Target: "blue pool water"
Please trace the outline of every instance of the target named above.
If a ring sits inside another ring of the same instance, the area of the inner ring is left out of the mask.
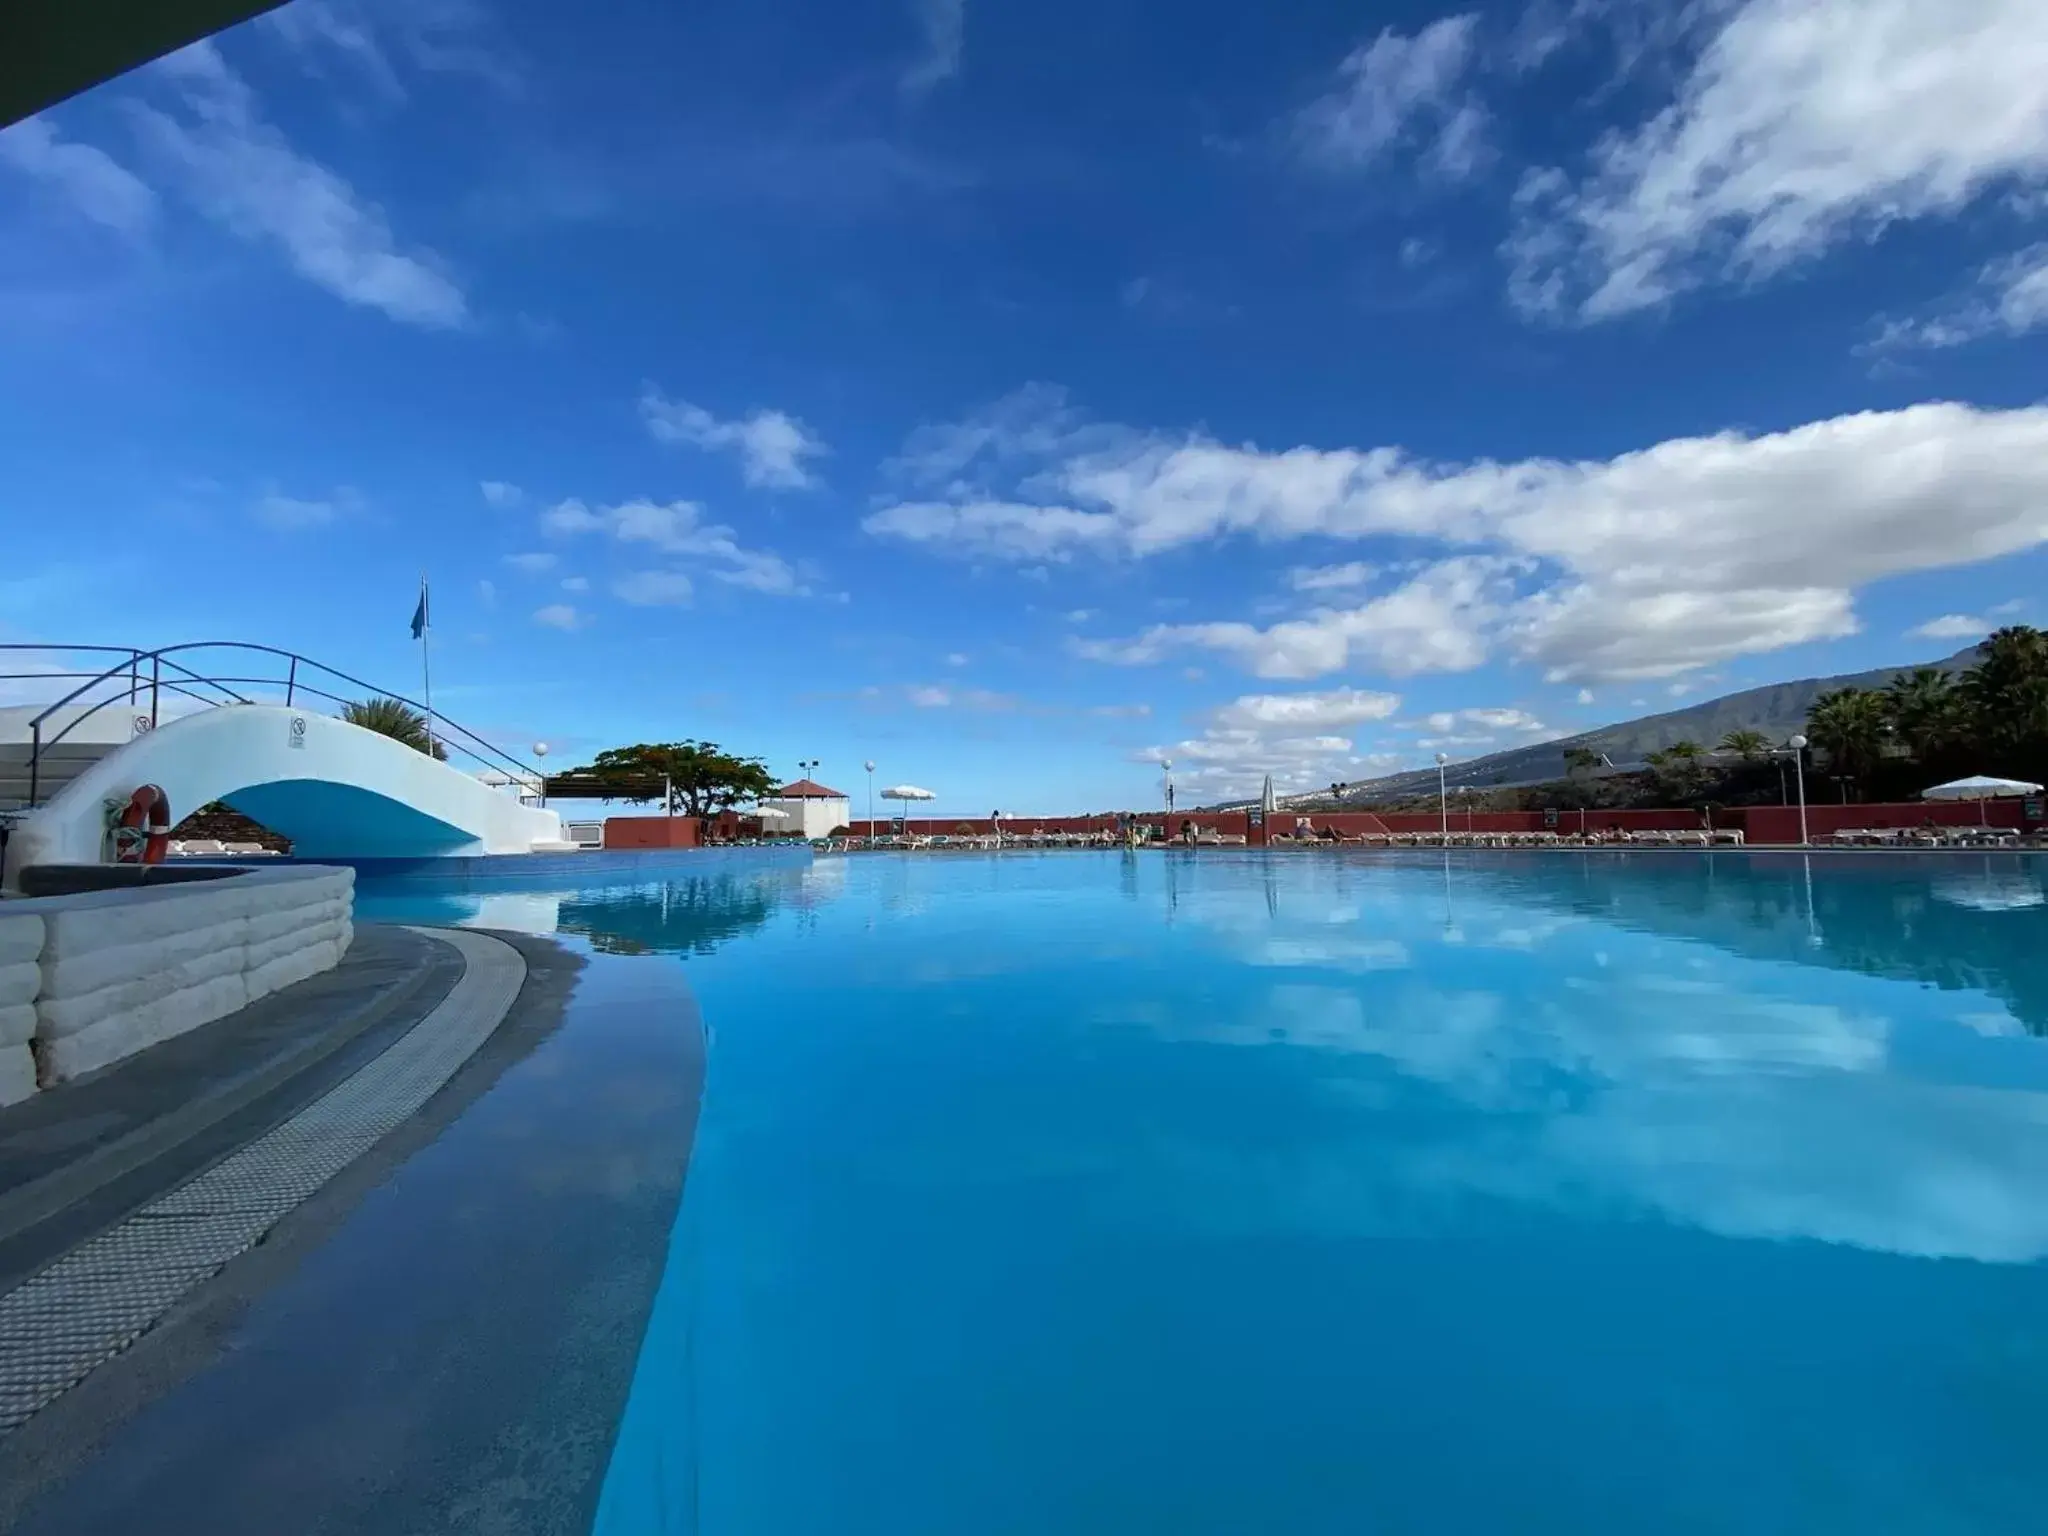
[[[683,1203],[597,1515],[603,1534],[1030,1533],[1999,1533],[2048,1529],[2048,977],[2048,870],[2026,858],[1566,855],[1399,857],[1186,853],[848,857],[799,868],[691,865],[615,888],[432,895],[367,883],[362,913],[533,927],[686,971],[711,1038],[705,1097]]]

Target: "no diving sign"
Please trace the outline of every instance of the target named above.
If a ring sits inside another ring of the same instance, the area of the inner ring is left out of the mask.
[[[288,745],[290,749],[303,749],[305,745],[307,722],[304,716],[295,714],[290,718]]]

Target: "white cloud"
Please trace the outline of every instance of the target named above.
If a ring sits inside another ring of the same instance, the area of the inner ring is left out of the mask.
[[[573,631],[582,626],[583,617],[573,605],[556,603],[544,606],[535,611],[533,618],[536,623],[563,631]]]
[[[296,0],[263,16],[259,24],[295,55],[309,74],[322,75],[328,57],[338,57],[388,101],[402,101],[408,94],[396,63],[424,73],[471,76],[507,95],[519,95],[523,84],[519,66],[498,43],[492,16],[478,0],[409,0],[405,6],[377,5],[373,24],[371,8],[354,0]]]
[[[1334,88],[1299,112],[1293,122],[1294,135],[1306,158],[1328,168],[1351,169],[1367,166],[1405,145],[1420,144],[1426,169],[1453,178],[1470,174],[1484,158],[1485,113],[1464,85],[1474,54],[1475,15],[1468,14],[1436,20],[1411,37],[1389,28],[1342,60]]]
[[[210,41],[198,42],[158,62],[153,73],[175,84],[183,111],[180,116],[132,103],[142,141],[199,211],[244,240],[276,246],[299,275],[351,304],[377,309],[395,320],[428,328],[458,328],[469,319],[465,295],[432,252],[402,252],[383,213],[334,172],[297,152],[279,130],[264,121],[253,94]]]
[[[1927,621],[1907,631],[1908,637],[1943,640],[1966,639],[1980,639],[1996,627],[1994,623],[1983,617],[1958,614],[1948,614]]]
[[[649,546],[667,555],[686,556],[705,562],[704,573],[719,582],[770,595],[805,596],[812,591],[797,568],[775,553],[742,547],[733,528],[704,521],[702,506],[684,501],[657,503],[643,499],[594,509],[573,497],[544,510],[540,520],[543,531],[558,538],[603,531],[622,544]]]
[[[920,708],[940,708],[949,707],[953,701],[950,691],[944,688],[933,686],[912,687],[907,695],[912,706]]]
[[[752,487],[779,489],[811,488],[819,484],[804,462],[828,453],[826,445],[799,420],[779,410],[759,409],[740,419],[721,421],[702,408],[685,401],[672,401],[651,385],[645,388],[639,402],[644,422],[657,441],[683,444],[710,451],[731,449],[740,456],[743,482]]]
[[[298,498],[272,492],[259,497],[252,510],[257,521],[278,531],[302,531],[329,525],[359,509],[360,497],[353,491],[344,487],[323,498]]]
[[[1144,703],[1091,706],[1089,713],[1096,716],[1106,718],[1147,718],[1153,713],[1152,706]]]
[[[311,73],[319,74],[322,55],[331,52],[345,60],[381,94],[397,101],[407,94],[391,62],[366,19],[350,5],[322,0],[294,0],[260,17],[259,24],[298,55]]]
[[[1954,347],[1992,336],[2018,337],[2048,326],[2048,243],[2039,244],[1991,263],[1980,270],[1970,290],[1918,319],[1888,321],[1871,344],[1871,351]]]
[[[587,592],[590,587],[589,579],[579,575],[573,575],[563,579],[560,584],[563,591],[580,594]]]
[[[1109,513],[1082,512],[1071,508],[998,502],[939,503],[896,503],[863,519],[862,528],[870,534],[947,547],[950,553],[991,555],[1012,559],[1067,559],[1076,547],[1112,548],[1119,534],[1117,520]]]
[[[971,659],[966,653],[954,652],[946,654],[944,661],[946,665],[957,668],[967,666]]]
[[[1730,6],[1670,105],[1634,131],[1602,139],[1583,182],[1553,168],[1529,173],[1517,197],[1510,296],[1526,311],[1598,320],[1653,306],[1702,283],[1766,279],[1849,239],[1870,238],[1898,221],[1953,215],[1990,191],[2040,186],[2048,177],[2048,8],[2029,0],[1749,0]]]
[[[1343,688],[1322,692],[1242,696],[1215,711],[1213,718],[1219,725],[1257,729],[1275,727],[1315,730],[1390,719],[1400,707],[1400,696],[1389,693]]]
[[[1833,418],[1754,437],[1735,432],[1667,441],[1607,460],[1432,463],[1393,447],[1271,450],[1113,428],[1079,429],[1066,413],[1034,437],[1028,423],[1005,423],[1005,448],[1033,441],[1052,450],[1038,459],[1020,448],[994,462],[1014,488],[1004,499],[892,506],[868,518],[867,529],[964,557],[1060,560],[1079,554],[1136,557],[1245,534],[1263,541],[1388,537],[1434,543],[1446,558],[1401,588],[1353,608],[1323,608],[1265,629],[1239,622],[1160,626],[1132,640],[1096,643],[1086,655],[1138,664],[1187,647],[1225,651],[1262,676],[1317,677],[1360,659],[1396,672],[1472,667],[1498,648],[1539,664],[1553,680],[1665,676],[1743,655],[1856,632],[1855,589],[1880,579],[1996,558],[2048,542],[2048,407],[1996,410],[1933,403]],[[954,476],[979,499],[978,477]]]
[[[1372,584],[1382,573],[1383,567],[1370,562],[1353,561],[1335,565],[1316,567],[1296,567],[1289,572],[1289,581],[1294,590],[1311,592],[1349,589]]]
[[[1468,708],[1460,711],[1462,718],[1472,723],[1498,731],[1517,731],[1533,734],[1545,733],[1550,727],[1526,711],[1516,708]]]
[[[1505,615],[1507,597],[1499,561],[1467,557],[1441,561],[1396,590],[1353,609],[1325,609],[1263,629],[1240,621],[1157,626],[1128,641],[1078,641],[1076,652],[1087,659],[1126,665],[1153,664],[1182,649],[1209,649],[1232,656],[1245,671],[1269,678],[1311,678],[1366,664],[1398,677],[1424,671],[1460,671],[1479,666],[1486,658],[1485,633]]]
[[[31,117],[0,131],[0,165],[6,165],[57,190],[81,216],[131,238],[143,236],[153,224],[157,213],[157,195],[139,178],[98,147],[64,139],[47,117]]]
[[[965,0],[911,0],[922,40],[922,53],[900,78],[905,92],[915,94],[924,92],[959,73],[964,49]]]
[[[539,574],[552,568],[556,563],[557,558],[554,554],[542,551],[515,553],[505,557],[506,563],[528,574]]]
[[[503,481],[483,481],[480,485],[481,494],[489,505],[499,508],[517,507],[523,500],[523,493],[518,486]]]
[[[482,605],[487,608],[495,607],[497,600],[497,589],[495,583],[486,578],[478,580],[477,587],[478,596]]]
[[[655,569],[631,573],[618,579],[612,586],[612,591],[620,600],[636,606],[680,605],[689,601],[694,590],[690,577],[681,572]]]
[[[1585,688],[1580,688],[1576,695],[1576,701],[1579,705],[1588,706],[1595,703],[1595,695],[1592,690]]]

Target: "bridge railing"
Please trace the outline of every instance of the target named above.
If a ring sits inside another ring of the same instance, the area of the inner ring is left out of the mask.
[[[295,652],[248,642],[192,642],[159,648],[0,643],[0,664],[10,655],[117,657],[97,671],[49,666],[30,671],[0,671],[0,682],[77,683],[29,721],[28,806],[39,804],[43,758],[89,718],[110,707],[126,706],[138,714],[147,703],[149,729],[156,728],[165,694],[209,707],[252,703],[240,688],[281,690],[286,708],[306,697],[343,705],[380,698],[392,700],[423,714],[432,739],[445,749],[545,792],[541,771],[423,704]],[[181,658],[201,652],[235,652],[238,665],[221,674],[189,664]],[[268,663],[283,675],[245,675]],[[348,686],[354,694],[345,696],[322,684]],[[102,689],[104,697],[87,697]]]

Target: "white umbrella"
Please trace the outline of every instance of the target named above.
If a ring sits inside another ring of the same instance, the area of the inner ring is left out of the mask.
[[[906,803],[903,811],[899,812],[899,817],[907,817],[907,802],[930,802],[937,798],[934,792],[914,785],[903,784],[882,789],[879,793],[884,800],[894,800]],[[907,829],[907,818],[905,823]]]
[[[790,813],[782,809],[768,806],[757,806],[739,814],[766,820],[785,820],[790,819]]]
[[[1980,823],[1985,818],[1984,802],[1992,798],[2012,797],[2041,794],[2044,787],[2037,783],[1978,775],[1964,778],[1928,788],[1922,792],[1922,798],[1931,800],[1960,801],[1974,800],[1980,802]]]

